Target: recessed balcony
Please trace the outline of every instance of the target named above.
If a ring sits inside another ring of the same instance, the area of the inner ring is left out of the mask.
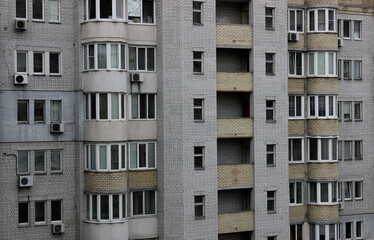
[[[252,92],[253,90],[253,74],[249,72],[217,72],[217,91],[226,92]]]
[[[232,118],[230,119],[217,119],[217,137],[220,138],[252,138],[253,136],[253,118]]]
[[[229,213],[219,214],[218,217],[218,232],[219,234],[228,233],[243,232],[252,231],[254,230],[254,212],[252,211],[244,211],[246,212]]]
[[[253,187],[254,181],[254,165],[252,164],[236,164],[234,165],[218,165],[218,188],[221,189],[234,188]]]

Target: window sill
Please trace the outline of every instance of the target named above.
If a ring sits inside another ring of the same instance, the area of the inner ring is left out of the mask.
[[[288,117],[288,120],[305,120],[305,118],[300,116],[301,117]]]
[[[357,158],[355,158],[355,160],[360,161],[362,161],[364,159],[361,157]]]
[[[204,73],[202,72],[193,72],[193,75],[204,75]]]
[[[206,121],[204,120],[194,120],[195,123],[204,123]]]
[[[276,164],[268,164],[265,166],[270,167],[276,167]]]
[[[352,161],[354,159],[350,158],[348,159],[344,159],[344,161]]]
[[[158,215],[156,214],[147,214],[143,215],[131,215],[131,218],[135,218],[133,219],[140,218],[150,218],[155,217]],[[156,211],[157,213],[157,210]]]
[[[352,40],[357,41],[362,41],[362,39],[360,38],[355,38]]]
[[[61,77],[63,75],[59,74],[49,74],[50,77]]]
[[[276,120],[267,120],[264,122],[269,123],[276,123]]]
[[[36,227],[47,226],[47,223],[45,222],[35,222],[34,225]]]
[[[23,124],[21,125],[29,124],[29,122],[17,122],[17,124]]]
[[[295,204],[296,203],[290,203],[289,205],[290,207],[303,206],[304,204],[303,203],[299,203]]]
[[[323,203],[319,202],[321,203],[308,203],[308,205],[319,206],[332,206],[340,204],[338,203],[340,202],[332,203]]]
[[[205,170],[205,167],[195,167],[194,170],[197,171],[201,171]]]
[[[34,124],[46,124],[46,122],[44,121],[34,121]]]
[[[345,81],[349,81],[353,79],[350,78],[344,78]]]
[[[119,72],[129,72],[125,69],[86,69],[82,70],[82,73],[95,72],[103,71],[112,72],[112,71]],[[130,70],[133,71],[137,71],[135,70]]]
[[[141,168],[133,169],[131,168],[128,170],[136,172],[137,171],[154,171],[158,169],[156,168]]]
[[[355,81],[362,81],[362,78],[354,78]]]
[[[289,165],[292,164],[290,165],[297,164],[305,164],[305,162],[301,160],[299,161],[289,161]]]
[[[352,122],[352,120],[350,119],[345,119],[342,121],[347,122]]]
[[[41,77],[47,76],[43,73],[34,73],[31,75]]]
[[[205,220],[205,216],[197,217],[195,215],[195,220]]]
[[[32,19],[32,22],[45,23],[45,20],[43,19]]]
[[[63,171],[51,171],[50,174],[61,175],[63,174]]]
[[[266,76],[275,76],[275,73],[266,73]]]
[[[84,219],[83,221],[87,223],[98,224],[114,224],[125,223],[129,220],[126,219],[116,220],[94,220]]]
[[[34,175],[47,175],[47,172],[34,172]]]
[[[267,214],[276,214],[276,211],[267,211]]]
[[[204,26],[204,24],[202,23],[193,23],[193,26]]]
[[[363,201],[363,198],[355,198],[355,201]]]
[[[114,170],[97,170],[85,169],[84,172],[88,172],[101,173],[111,173],[126,172],[127,170],[128,169]],[[62,173],[61,171],[60,173]]]
[[[94,18],[96,19],[90,19],[84,20],[80,23],[82,24],[92,22],[114,22],[123,23],[127,23],[127,21],[123,19],[98,19]]]
[[[270,31],[275,31],[275,28],[266,28],[265,26],[265,30]]]
[[[140,23],[128,22],[129,25],[141,25],[154,26],[157,24],[155,23]]]
[[[352,202],[354,200],[350,199],[344,199],[344,202]]]
[[[363,120],[359,119],[358,120],[354,120],[354,122],[363,122]]]
[[[288,75],[288,78],[293,78],[304,79],[307,78],[303,75]]]
[[[61,24],[61,21],[50,21],[47,23],[52,24]]]

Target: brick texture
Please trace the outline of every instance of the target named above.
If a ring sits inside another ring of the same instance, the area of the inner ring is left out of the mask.
[[[288,42],[288,47],[291,49],[303,49],[305,46],[305,34],[303,33],[299,33],[299,41],[293,42]]]
[[[219,234],[226,233],[243,232],[248,231],[253,231],[254,229],[254,213],[255,212],[252,211],[248,212],[231,213],[223,214],[219,214],[218,219],[218,232]]]
[[[302,205],[303,206],[290,206],[289,210],[290,212],[290,218],[289,216],[290,222],[295,221],[302,221],[306,219],[306,206]]]
[[[217,119],[217,132],[218,138],[236,138],[253,137],[253,119],[251,118],[243,118],[239,119]]]
[[[127,179],[126,172],[102,172],[104,173],[98,172],[85,172],[84,176],[85,178],[85,190],[88,191],[116,191],[123,190],[127,189]]]
[[[288,92],[291,93],[304,93],[304,79],[302,78],[289,78],[288,83]]]
[[[311,94],[337,94],[338,92],[338,79],[336,78],[308,78],[308,93]]]
[[[253,177],[254,173],[253,164],[238,164],[236,165],[219,165],[218,168],[218,187],[222,187],[241,186],[249,186],[253,185]]]
[[[328,206],[320,205],[309,205],[308,208],[308,217],[309,221],[338,221],[339,219],[339,209],[338,205],[326,205]]]
[[[313,119],[309,119],[307,125],[308,123],[308,134],[311,135],[337,135],[338,133],[338,120],[336,119],[319,119],[317,120]]]
[[[244,25],[235,25],[217,24],[216,31],[216,39],[217,45],[225,45],[252,46],[252,26]]]
[[[289,167],[289,179],[300,179],[305,178],[306,172],[305,167],[305,163],[301,163],[299,164],[290,164]]]
[[[234,92],[252,92],[253,90],[253,77],[252,73],[237,72],[217,72],[217,91]]]
[[[308,174],[309,178],[314,179],[323,179],[321,178],[330,179],[338,179],[339,177],[339,163],[337,162],[335,163],[308,163]]]
[[[297,4],[304,5],[304,0],[288,0],[288,3],[291,4]]]
[[[338,35],[335,33],[316,33],[312,34],[309,34],[307,40],[308,48],[311,49],[338,49]]]
[[[130,174],[130,179],[129,184],[131,188],[136,187],[156,187],[157,183],[157,171],[155,170],[147,170],[145,171],[131,171]]]
[[[338,5],[338,0],[308,0],[308,4],[311,5]]]
[[[288,124],[289,134],[292,135],[303,135],[304,133],[304,120],[289,120],[289,126]]]

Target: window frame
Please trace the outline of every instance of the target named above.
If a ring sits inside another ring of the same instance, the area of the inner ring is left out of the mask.
[[[17,19],[22,20],[27,20],[28,18],[28,0],[21,0],[19,1],[23,1],[25,4],[25,17],[17,17],[17,2],[18,0],[16,0],[16,5],[15,3],[16,7],[15,6],[16,14],[16,18],[14,19],[19,20]]]
[[[33,58],[32,56],[32,64],[33,68],[32,69],[32,73],[33,75],[37,75],[41,76],[45,75],[45,52],[39,51],[33,51],[32,54]],[[36,72],[35,69],[35,54],[41,54],[42,58],[42,65],[41,63],[42,71],[40,72]]]
[[[157,191],[155,190],[132,190],[131,193],[131,217],[140,217],[149,216],[153,216],[157,215]],[[155,213],[147,214],[145,210],[146,210],[145,192],[152,192],[152,191],[154,192],[155,202],[154,200],[154,204],[155,210],[154,208]],[[134,202],[133,193],[135,192],[142,192],[142,214],[134,214]]]
[[[308,162],[314,163],[315,162],[337,162],[338,160],[338,143],[337,138],[336,136],[326,137],[319,136],[317,137],[308,137]],[[317,160],[311,160],[310,158],[311,154],[311,150],[310,141],[312,139],[317,139],[317,152],[316,154]],[[329,156],[327,160],[322,159],[322,140],[324,140],[327,139],[328,141],[328,154]],[[335,156],[336,154],[336,159],[333,159],[334,155],[333,153],[334,147],[333,148],[334,138],[336,142],[336,151]]]
[[[118,121],[125,120],[126,118],[126,95],[123,93],[117,93],[109,92],[100,93],[97,92],[93,93],[85,93],[85,105],[86,109],[85,118],[86,121],[92,120],[97,121]],[[107,102],[106,106],[107,110],[107,118],[100,118],[100,95],[102,95],[103,94],[107,95],[106,96]],[[118,97],[118,119],[116,118],[112,118],[112,94],[117,95]],[[95,95],[95,112],[92,111],[92,95]],[[91,118],[93,113],[95,113],[95,118]]]
[[[205,195],[195,195],[194,198],[194,215],[195,219],[204,219],[205,217]],[[196,214],[198,213],[198,208],[202,208],[201,209],[202,214],[200,215]],[[197,201],[200,200],[197,198],[201,198],[201,201]]]
[[[50,99],[49,102],[50,119],[50,122],[53,123],[61,123],[62,121],[62,100],[60,99]],[[58,110],[58,117],[59,119],[55,121],[51,120],[55,117],[52,116],[52,114],[54,110],[52,110],[52,102],[59,102],[59,106],[57,110]]]
[[[353,40],[362,40],[362,21],[355,20],[351,21],[353,22]],[[359,37],[356,37],[355,35],[356,31],[356,27],[355,23],[359,23],[359,27],[358,31],[359,33]]]
[[[354,60],[353,63],[353,79],[356,80],[362,80],[362,61],[360,60]],[[356,73],[357,67],[356,69],[356,64],[360,65],[359,66],[358,68],[359,72],[358,75],[360,75],[356,77]]]
[[[346,240],[351,239],[353,239],[353,222],[345,222],[345,238]],[[348,233],[347,229],[351,229],[349,231],[349,236]]]
[[[274,30],[275,28],[274,23],[275,23],[274,19],[275,15],[275,8],[273,7],[265,7],[265,30]],[[267,24],[267,20],[268,20],[271,19],[271,26],[268,27]],[[269,10],[271,10],[271,14],[267,14],[268,9]]]
[[[37,174],[45,174],[46,172],[46,164],[47,166],[46,161],[47,157],[46,156],[46,151],[44,150],[34,150],[34,173]],[[37,168],[36,164],[37,164],[36,158],[37,156],[37,152],[43,152],[43,170],[36,170]]]
[[[274,190],[269,190],[266,192],[267,200],[267,212],[268,214],[272,214],[276,213],[276,191]],[[273,196],[269,196],[269,194],[273,194]],[[270,208],[273,207],[273,209]]]
[[[363,160],[363,141],[361,140],[355,140],[354,143],[354,160]]]
[[[17,123],[20,124],[28,124],[30,120],[30,112],[29,114],[30,109],[29,100],[27,99],[18,99],[17,102]],[[24,113],[25,112],[20,112],[20,108],[19,104],[21,103],[25,103],[26,105],[26,121],[23,121],[19,119],[19,115],[21,114],[22,116]]]
[[[50,172],[53,173],[62,173],[63,169],[62,168],[63,166],[62,149],[51,149],[50,152]],[[53,152],[57,152],[58,150],[59,162],[59,169],[55,170],[52,169],[52,158]]]
[[[289,108],[288,119],[305,119],[305,113],[304,104],[305,106],[304,100],[304,96],[302,95],[289,95]],[[295,116],[290,116],[291,106],[291,98],[294,98],[293,102],[294,104],[294,108]],[[299,115],[297,115],[297,99],[300,98],[301,114]]]
[[[127,23],[130,24],[138,24],[151,25],[155,25],[156,23],[156,8],[155,1],[153,0],[153,23],[148,23],[144,22],[143,17],[143,1],[145,0],[140,0],[140,22],[134,22],[129,19],[129,15],[128,8],[124,10],[127,10],[126,12],[127,18]],[[128,1],[127,4],[128,6]]]
[[[125,193],[109,194],[96,194],[88,193],[90,194],[85,194],[86,200],[85,204],[86,210],[86,212],[85,221],[102,222],[123,222],[127,217],[127,198]],[[109,215],[108,219],[101,219],[101,196],[108,196],[108,203]],[[118,196],[118,211],[119,217],[117,218],[114,217],[114,210],[113,196]],[[93,206],[93,196],[96,196],[96,218],[93,218],[94,213],[93,212],[94,207]],[[124,215],[125,212],[125,217]]]
[[[61,67],[62,69],[61,58],[61,52],[48,52],[49,60],[49,64],[48,69],[49,67],[48,71],[50,76],[61,76],[62,74]],[[54,54],[58,55],[58,72],[56,73],[52,73],[51,70],[51,54]]]
[[[34,116],[33,114],[34,118],[34,123],[45,123],[46,121],[46,101],[44,100],[35,99],[33,102],[34,104]],[[41,103],[42,104],[41,107],[41,115],[42,119],[40,120],[36,120],[39,115],[36,111],[38,109],[35,107],[37,102]]]
[[[338,202],[338,182],[336,181],[328,181],[318,182],[310,181],[312,182],[308,182],[308,204],[311,205],[336,205]],[[322,201],[321,190],[321,184],[328,184],[327,187],[327,197],[327,201]],[[316,202],[313,202],[311,198],[312,198],[312,195],[311,184],[316,184],[316,193],[315,191]],[[334,190],[334,186],[332,185],[335,185],[335,195],[336,201],[333,201],[334,197],[333,190]]]
[[[344,201],[352,201],[353,199],[353,195],[352,191],[353,183],[352,181],[345,181],[344,184]]]
[[[363,181],[356,181],[354,182],[355,194],[354,199],[357,200],[363,200]],[[358,193],[360,194],[357,194]]]
[[[351,32],[352,26],[350,25],[352,25],[350,20],[342,20],[343,24],[342,27],[343,25],[343,39],[351,39]],[[348,33],[345,28],[347,26],[348,26]],[[344,25],[346,24],[347,22],[347,25]]]
[[[265,75],[270,76],[275,76],[275,53],[270,53],[266,52],[265,55]],[[271,67],[271,72],[266,71],[268,70],[268,66]],[[269,60],[268,58],[269,56]]]
[[[192,21],[194,26],[203,26],[203,5],[204,5],[202,1],[192,1]],[[199,22],[195,22],[195,17],[194,19],[195,13],[199,13],[200,15],[199,20],[201,21]],[[198,7],[200,7],[199,9],[195,9],[195,3],[201,5]]]
[[[157,145],[156,141],[149,141],[145,142],[130,142],[129,145],[128,149],[129,163],[129,170],[145,170],[150,169],[148,170],[153,170],[157,169],[157,153],[156,148],[157,150]],[[146,149],[145,150],[146,154],[145,159],[145,167],[140,167],[140,158],[139,154],[140,150],[140,146],[138,145],[146,145]],[[154,144],[154,167],[150,167],[149,164],[149,144]],[[136,166],[135,168],[131,166],[132,160],[131,162],[132,159],[131,145],[135,144],[136,144]]]
[[[134,72],[156,72],[156,47],[154,46],[149,46],[131,45],[127,45],[127,64],[128,64],[126,69],[129,71]],[[139,48],[144,49],[144,63],[145,69],[139,69]],[[148,49],[153,49],[153,70],[148,70]],[[135,64],[135,68],[130,67],[130,48],[135,48],[135,58],[134,60]]]
[[[205,120],[205,99],[203,98],[193,98],[193,116],[194,122],[204,122]],[[201,118],[198,118],[196,111],[201,111]],[[201,100],[201,105],[197,105],[195,102],[195,100]]]
[[[126,22],[127,20],[125,16],[127,15],[127,5],[125,0],[122,0],[122,13],[123,17],[121,18],[122,17],[117,18],[117,11],[116,0],[111,0],[112,2],[112,18],[101,18],[100,15],[100,0],[95,0],[95,17],[91,18],[90,17],[89,1],[85,0],[83,3],[83,8],[84,16],[83,20],[86,21],[109,21]]]
[[[30,215],[31,211],[30,206],[30,202],[26,201],[19,201],[18,204],[18,225],[21,226],[26,226],[30,225],[30,218],[31,220]],[[27,204],[27,222],[20,222],[20,204]]]
[[[16,50],[15,53],[16,51],[15,58],[15,73],[18,74],[28,74],[29,70],[29,55],[28,51],[22,50]],[[18,53],[26,54],[25,55],[25,70],[26,70],[25,72],[19,71],[18,70],[18,62],[19,58]]]
[[[338,106],[337,95],[308,95],[308,119],[338,119],[338,110],[337,112]],[[319,103],[320,97],[324,97],[324,108],[320,108],[320,104]],[[333,113],[334,114],[330,115],[330,106],[331,102],[330,99],[332,96],[332,104],[333,110],[332,108]],[[320,111],[323,111],[324,109],[325,114],[325,116],[321,115],[320,117]],[[312,112],[312,111],[314,110],[314,116]],[[314,106],[311,105],[314,104]]]
[[[40,201],[35,201],[34,204],[35,208],[34,206],[35,225],[42,225],[46,224],[47,216],[46,211],[47,213],[46,209],[47,211],[47,205],[46,201],[42,201],[44,200]],[[37,203],[43,203],[44,207],[43,211],[44,219],[43,221],[38,221],[36,220],[37,216],[36,217],[37,213],[36,206]]]
[[[307,11],[308,15],[307,17],[308,23],[308,32],[312,33],[315,32],[328,32],[337,33],[337,10],[332,8],[314,8],[316,9],[311,9]],[[318,24],[319,16],[319,11],[323,11],[322,10],[324,11],[324,18],[325,16],[324,22],[324,26],[325,30],[319,30],[319,22]],[[329,17],[329,11],[333,11],[333,15],[334,17],[333,21],[334,23],[333,30],[330,30],[329,27],[330,20]],[[314,22],[311,22],[311,14],[313,11],[314,18]],[[311,29],[312,24],[314,29]]]
[[[85,169],[86,171],[101,172],[118,172],[127,170],[127,144],[125,143],[120,143],[112,144],[114,143],[109,144],[100,143],[96,144],[87,144],[85,148],[86,154],[86,160]],[[111,154],[111,147],[113,146],[118,146],[118,169],[112,169]],[[101,167],[100,169],[100,147],[106,147],[106,168],[102,169]],[[122,166],[122,157],[124,157],[124,160],[125,166]],[[95,156],[92,156],[92,152],[93,148],[95,152]],[[94,162],[95,166],[93,168],[92,164]],[[122,152],[123,148],[121,147],[124,147],[124,153]]]
[[[356,234],[356,239],[363,239],[363,221],[356,221],[356,231],[355,236]],[[358,230],[359,229],[361,230]]]
[[[308,67],[307,76],[310,77],[320,76],[323,77],[337,77],[337,56],[336,52],[322,51],[318,52],[308,52],[307,56],[308,55],[307,59],[308,63]],[[324,53],[325,57],[324,58],[324,74],[319,74],[318,71],[323,69],[319,69],[319,61],[318,54],[320,53]],[[329,61],[329,54],[333,54],[332,64],[333,64],[332,74],[330,74]],[[311,67],[312,61],[311,63],[311,58],[313,58],[313,68]]]
[[[62,222],[63,218],[63,200],[61,199],[55,199],[51,200],[51,223],[58,223]],[[53,202],[60,202],[60,207],[59,211],[61,219],[54,220],[52,219],[53,217]]]
[[[276,166],[276,144],[266,144],[266,164],[269,168],[270,167]]]
[[[266,100],[265,103],[266,110],[265,113],[265,119],[267,123],[272,123],[276,121],[276,105],[275,107],[276,101],[274,100]],[[272,117],[271,119],[269,118],[268,120],[268,114],[267,114],[269,111],[269,114],[272,113]],[[271,107],[269,106],[268,108],[267,104],[268,102],[272,102],[272,106]]]
[[[290,8],[292,9],[288,9],[288,32],[297,33],[304,33],[304,10],[302,9],[294,9]],[[295,12],[294,16],[295,30],[291,30],[291,12]],[[297,29],[298,27],[298,23],[300,23],[296,20],[298,20],[298,14],[299,10],[301,13],[301,18],[302,16],[301,23],[301,28],[303,29],[299,30]]]
[[[17,174],[20,175],[25,175],[30,174],[30,151],[26,150],[18,150],[17,155]],[[23,171],[19,171],[20,166],[19,168],[20,158],[21,160],[20,156],[20,152],[27,152],[27,171],[21,172]]]
[[[34,0],[32,2],[32,21],[37,22],[44,22],[45,20],[45,13],[44,9],[45,7],[45,3],[44,1],[46,0],[40,0],[42,3],[42,7],[41,11],[42,9],[41,15],[42,13],[42,17],[41,19],[37,18],[34,17]]]
[[[304,231],[302,222],[297,224],[290,224],[290,239],[297,240],[303,240]],[[301,230],[301,239],[298,238],[298,232],[300,226]],[[292,238],[291,234],[293,231],[295,234]],[[291,229],[294,228],[294,230]]]
[[[204,170],[205,168],[205,146],[194,146],[193,154],[194,160],[194,170]],[[197,162],[199,161],[198,158],[201,158],[201,166],[198,166]],[[201,153],[196,151],[197,149],[201,149]]]
[[[48,18],[48,22],[55,23],[60,23],[61,21],[61,14],[60,9],[61,5],[60,0],[48,0],[48,9],[49,7],[48,11],[49,9],[48,13],[49,11]],[[56,1],[57,3],[57,8],[58,20],[51,20],[51,11],[50,13],[51,7],[50,9],[51,4],[49,3],[52,1]]]
[[[196,75],[200,75],[204,74],[204,52],[202,51],[193,51],[193,74]],[[195,62],[196,64],[200,63],[201,67],[200,65],[201,70],[199,71],[195,71]],[[200,58],[195,57],[195,54],[200,54]]]
[[[314,239],[312,240],[319,239],[323,239],[322,237],[320,238],[320,231],[322,227],[324,230],[324,239],[332,239],[330,237],[331,232],[330,227],[334,226],[333,227],[333,230],[334,236],[333,240],[335,240],[339,238],[339,231],[338,224],[309,224],[309,239]]]
[[[298,181],[292,182],[290,180],[289,185],[290,192],[289,205],[292,206],[296,206],[303,205],[303,196],[304,198],[303,189],[303,183],[302,181]],[[300,201],[299,203],[298,201],[298,193],[300,189]],[[293,185],[293,193],[291,193],[291,185]],[[293,197],[294,201],[292,203],[291,199],[291,195],[293,195]],[[300,188],[299,187],[300,185]]]
[[[305,67],[304,62],[305,55],[304,57],[304,52],[296,51],[289,51],[289,61],[288,63],[289,69],[288,73],[289,77],[304,77],[305,73],[304,71]],[[297,68],[298,70],[297,63],[297,55],[300,54],[302,55],[300,56],[301,62],[301,74],[297,74]],[[291,60],[290,62],[291,56],[294,62],[293,73],[290,72],[291,68],[290,66]]]
[[[304,156],[305,152],[304,147],[304,138],[298,137],[290,137],[289,140],[289,164],[293,164],[302,163],[304,162]],[[294,160],[293,157],[294,148],[293,147],[293,141],[295,140],[301,140],[301,160]]]
[[[83,44],[83,72],[88,71],[125,71],[129,68],[127,68],[128,48],[126,43],[120,42],[96,42],[92,43]],[[99,68],[99,59],[98,45],[105,45],[105,54],[106,68]],[[112,68],[111,49],[112,44],[117,46],[117,51],[116,62],[118,67]],[[93,49],[92,55],[90,55],[90,46],[93,46],[92,51]],[[91,67],[90,59],[94,60],[93,61],[93,67]],[[124,52],[121,50],[124,49]],[[122,62],[123,59],[124,65]]]
[[[157,109],[156,102],[156,93],[149,93],[145,94],[133,94],[129,95],[130,101],[129,100],[130,119],[128,120],[155,120],[157,119],[157,115],[156,110]],[[146,118],[141,118],[142,106],[140,103],[141,97],[141,95],[146,95],[146,104],[145,102],[146,107],[145,111],[146,113]],[[150,110],[149,102],[150,96],[153,96],[154,100],[153,99],[154,107],[154,117],[149,117],[150,115],[149,108]],[[134,97],[137,96],[137,117],[133,116],[133,107],[135,107],[133,104],[133,97]]]

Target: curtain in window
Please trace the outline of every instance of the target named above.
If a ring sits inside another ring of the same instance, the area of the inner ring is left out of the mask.
[[[325,53],[323,52],[319,52],[317,53],[318,55],[318,75],[325,75]]]
[[[130,143],[130,168],[137,168],[137,144],[135,143]]]
[[[129,21],[132,22],[140,22],[141,18],[141,0],[128,0],[128,13]]]
[[[17,166],[18,170],[19,173],[26,172],[30,171],[28,170],[28,151],[18,151],[18,159],[17,157],[18,162]]]
[[[118,68],[118,45],[116,44],[112,44],[111,47],[111,68]]]
[[[116,18],[118,18],[122,19],[123,17],[123,0],[116,0]]]
[[[148,143],[148,167],[150,168],[154,168],[155,166],[155,143]]]
[[[50,103],[50,121],[53,122],[60,122],[61,120],[61,115],[60,117],[61,109],[61,101],[59,100],[51,100]]]
[[[98,51],[98,67],[99,69],[103,69],[107,68],[106,53],[106,44],[99,44],[97,45]]]
[[[52,21],[59,21],[59,3],[58,1],[60,0],[49,0],[49,20]]]
[[[155,191],[145,191],[145,214],[155,214]]]
[[[112,114],[111,118],[114,119],[119,119],[119,103],[118,94],[112,93],[111,96],[111,116]]]
[[[297,31],[301,31],[300,32],[303,30],[303,12],[301,10],[297,10]]]
[[[100,169],[106,169],[107,167],[107,147],[105,146],[100,146],[99,149],[99,155],[100,153],[99,157],[100,157],[99,163]]]
[[[357,79],[361,79],[361,62],[359,61],[354,61],[354,78]]]

